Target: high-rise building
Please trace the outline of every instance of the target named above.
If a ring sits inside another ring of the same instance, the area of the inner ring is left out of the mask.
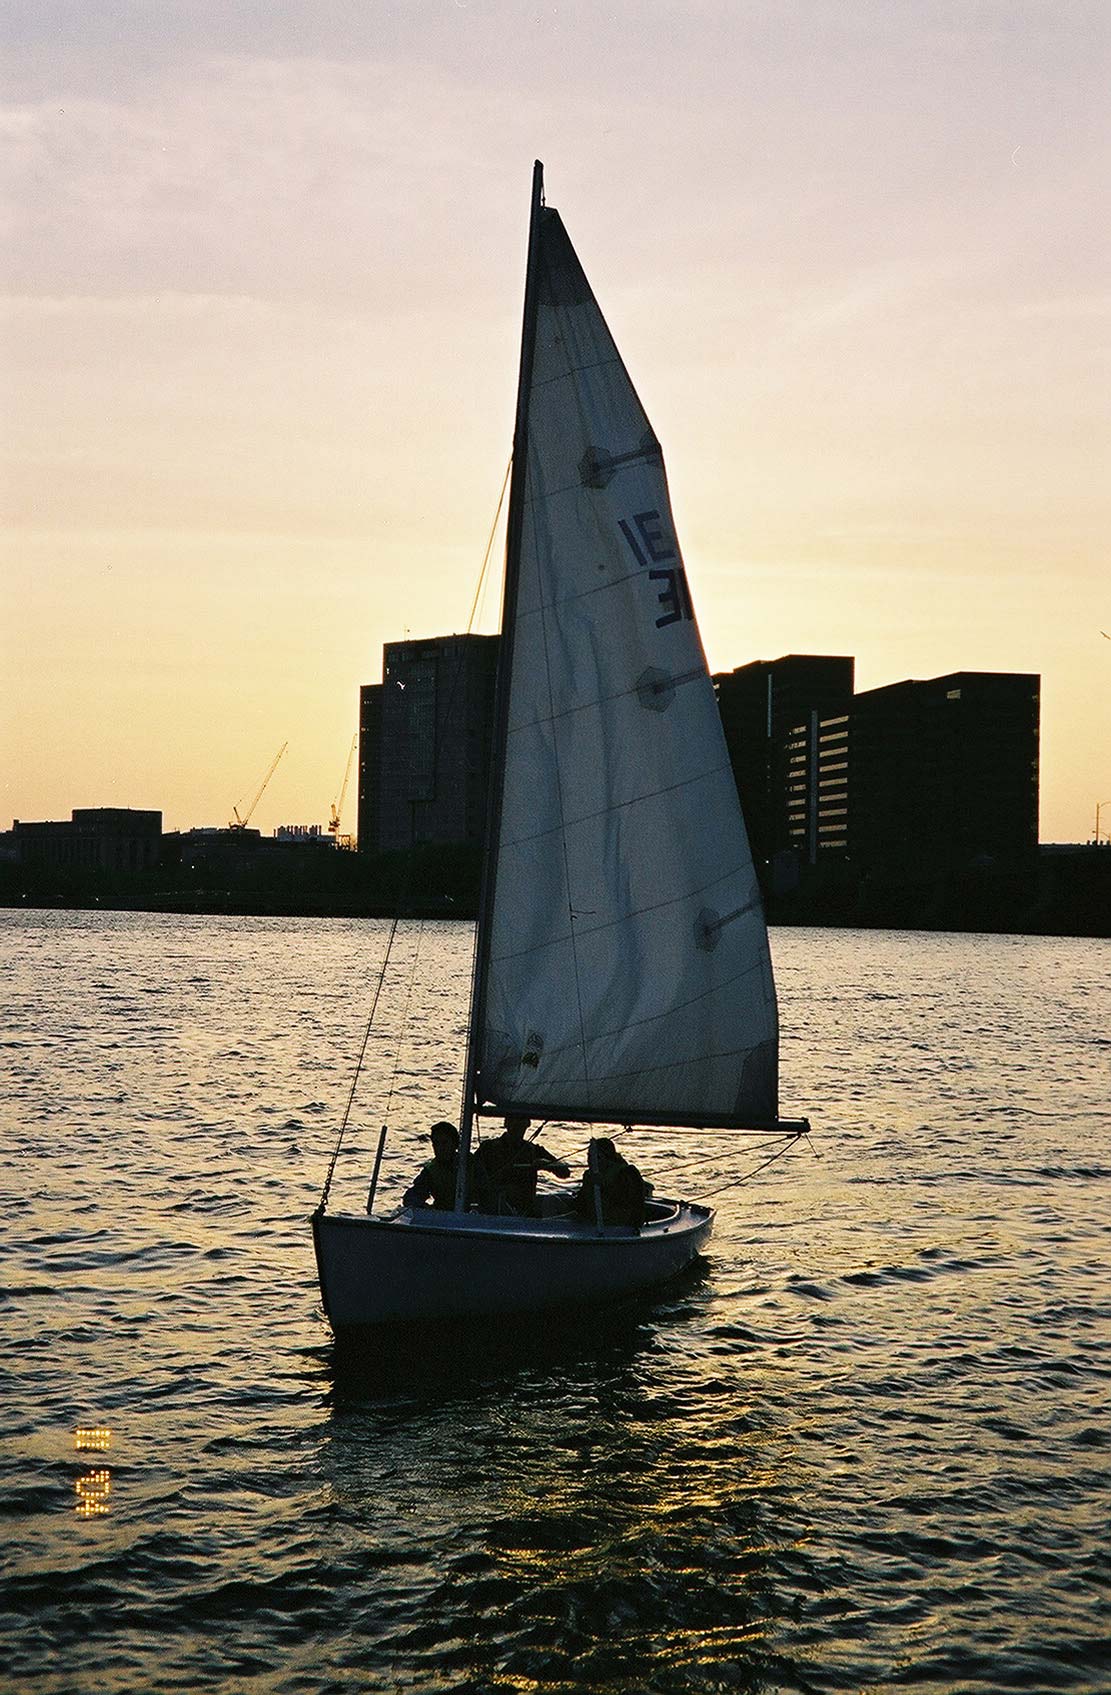
[[[793,655],[755,663],[714,678],[726,736],[756,858],[789,884],[800,867],[851,863],[855,870],[925,875],[972,864],[978,859],[1018,858],[1036,848],[1038,825],[1039,678],[1035,675],[970,672],[893,684],[854,695],[851,657]]]
[[[378,852],[379,788],[381,760],[381,704],[383,684],[365,684],[360,691],[357,791],[357,846],[360,853],[374,854]]]
[[[982,860],[1019,857],[1037,846],[1038,798],[1039,678],[1034,675],[965,672],[926,681],[905,681],[855,694],[853,657],[794,654],[743,666],[713,678],[726,739],[757,864],[772,888],[789,889],[803,867],[841,867],[837,877],[862,872],[926,875]],[[366,852],[403,850],[415,845],[480,843],[484,829],[498,638],[453,636],[386,644],[383,682],[361,690],[359,773],[359,845]]]
[[[961,672],[925,681],[906,681],[862,692],[853,701],[849,763],[851,857],[860,868],[927,873],[970,866],[978,860],[1016,859],[1036,850],[1038,837],[1040,678],[1034,674]]]
[[[790,654],[771,661],[756,661],[713,678],[728,749],[756,863],[768,862],[778,851],[799,845],[793,832],[794,815],[788,809],[789,760],[797,750],[788,751],[788,743],[799,725],[809,725],[813,713],[826,718],[847,712],[853,698],[854,660],[849,656]]]
[[[424,844],[457,845],[481,842],[485,823],[498,637],[457,635],[385,644],[382,683],[361,690],[359,785],[359,846],[365,852],[389,852]]]

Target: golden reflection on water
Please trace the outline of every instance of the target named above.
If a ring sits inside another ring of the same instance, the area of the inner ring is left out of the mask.
[[[481,1580],[469,1596],[469,1567],[455,1576],[460,1615],[483,1618],[486,1635],[471,1670],[492,1687],[523,1691],[553,1688],[577,1662],[582,1685],[604,1695],[635,1688],[633,1667],[661,1656],[675,1674],[701,1679],[732,1666],[741,1689],[756,1688],[782,1651],[779,1624],[793,1602],[780,1565],[800,1536],[794,1500],[805,1482],[791,1430],[753,1400],[753,1362],[697,1361],[681,1349],[658,1355],[644,1326],[618,1327],[597,1345],[573,1332],[562,1346],[553,1333],[467,1379],[457,1368],[422,1385],[411,1361],[402,1379],[408,1392],[400,1418],[391,1383],[378,1406],[373,1379],[339,1369],[328,1468],[347,1505],[364,1514],[370,1475],[388,1490],[392,1479],[414,1473],[423,1481],[443,1460],[445,1397],[453,1406],[450,1423],[466,1432],[459,1449],[463,1478],[445,1480],[438,1493],[453,1537],[467,1523],[472,1558],[481,1552]]]
[[[75,1479],[75,1511],[78,1517],[87,1518],[107,1515],[110,1511],[111,1473],[108,1467],[84,1472]],[[112,1442],[112,1428],[98,1425],[78,1425],[74,1432],[74,1447],[79,1452],[105,1452],[110,1450]]]
[[[107,1468],[82,1474],[75,1481],[76,1504],[75,1509],[78,1517],[106,1516],[110,1510],[111,1475]]]
[[[74,1447],[80,1451],[84,1450],[107,1451],[111,1448],[112,1432],[110,1427],[96,1426],[78,1426],[74,1433]]]
[[[703,1675],[734,1661],[759,1684],[759,1668],[771,1654],[785,1600],[777,1594],[775,1563],[791,1533],[778,1522],[776,1503],[791,1494],[798,1481],[795,1457],[778,1432],[753,1425],[720,1441],[709,1423],[682,1442],[644,1420],[644,1405],[634,1397],[601,1441],[591,1441],[570,1474],[553,1453],[527,1477],[491,1479],[494,1511],[483,1538],[495,1570],[532,1597],[531,1622],[546,1618],[555,1639],[573,1619],[580,1630],[579,1652],[588,1654],[592,1686],[601,1695],[627,1688],[631,1654]],[[551,1687],[543,1676],[533,1684],[518,1656],[506,1685],[519,1689]]]

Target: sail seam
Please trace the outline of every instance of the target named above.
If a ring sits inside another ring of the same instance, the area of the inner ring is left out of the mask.
[[[698,995],[667,1007],[662,1010],[597,1033],[590,1039],[592,1043],[608,1040],[627,1031],[643,1028],[662,1019],[669,1018],[728,989],[759,969],[761,962],[757,960]],[[545,1049],[545,1059],[571,1051],[574,1044],[565,1044]],[[692,1058],[702,1058],[700,1054],[674,1063],[690,1063]],[[751,1047],[736,1051],[751,1052]]]
[[[531,506],[555,499],[569,493],[581,493],[584,485],[580,477],[577,481],[567,484],[562,484],[554,488],[539,490],[530,497],[527,503]],[[635,463],[647,461],[647,454],[638,454],[635,459],[631,458],[625,463],[617,464],[614,475]],[[659,466],[660,462],[660,454],[655,454],[652,462]]]
[[[740,865],[696,888],[685,890],[664,900],[633,909],[597,925],[588,928],[580,927],[579,934],[597,934],[609,928],[614,928],[633,919],[692,901],[712,889],[744,874],[747,867]],[[550,947],[562,945],[571,934],[567,933],[532,946],[492,956],[492,961],[499,964],[546,950]],[[753,911],[759,905],[755,897],[749,904]]]
[[[523,609],[518,616],[518,622],[538,615],[548,608],[556,610],[562,607],[573,605],[608,590],[619,588],[625,584],[643,579],[643,571],[639,568],[591,585],[591,586],[539,604],[535,607]]]
[[[714,1062],[735,1059],[739,1056],[751,1054],[756,1049],[748,1047],[740,1047],[713,1053],[694,1052],[670,1061],[653,1064],[638,1065],[635,1069],[620,1072],[593,1074],[588,1081],[593,1089],[601,1084],[620,1083],[632,1078]],[[553,1084],[567,1088],[582,1087],[583,1083],[573,1078],[553,1079]],[[553,1108],[553,1116],[557,1116],[557,1109]]]
[[[542,830],[501,842],[502,849],[526,845],[565,830],[569,827],[576,827],[650,801],[703,783],[732,769],[727,762],[683,779],[675,784],[645,792],[567,821],[561,817],[560,823]]]
[[[651,906],[641,907],[630,913],[594,926],[584,927],[580,933],[587,935],[594,935],[616,927],[632,918],[645,916],[694,897],[696,891],[671,901],[657,903]],[[719,928],[741,916],[758,909],[761,904],[757,895],[720,919],[715,921],[715,927]]]
[[[588,701],[567,707],[546,717],[539,717],[508,727],[508,734],[513,735],[549,724],[553,724],[587,711],[600,711],[604,708],[635,697],[639,698],[643,684],[638,683],[629,688],[604,696],[596,697]],[[675,687],[707,678],[707,673],[699,667],[682,674],[671,676],[670,681]]]
[[[540,388],[545,388],[559,382],[566,381],[571,377],[584,374],[590,371],[604,369],[612,365],[616,365],[624,369],[620,355],[615,352],[609,357],[584,364],[568,367],[564,370],[549,377],[534,381],[532,386],[533,392]]]

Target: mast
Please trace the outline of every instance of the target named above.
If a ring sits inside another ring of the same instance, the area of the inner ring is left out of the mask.
[[[505,756],[511,687],[512,633],[516,612],[527,471],[529,403],[537,322],[537,268],[541,208],[543,204],[543,164],[537,159],[533,170],[520,359],[509,500],[501,628],[496,679],[494,732],[470,1012],[457,1167],[455,1211],[464,1212],[467,1202],[467,1177],[477,1090],[477,1068],[485,1016],[492,913],[496,879],[497,846],[500,830]]]

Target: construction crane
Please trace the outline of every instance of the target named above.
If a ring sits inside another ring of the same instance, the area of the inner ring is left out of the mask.
[[[352,737],[347,759],[339,799],[331,805],[328,829],[338,844],[341,818],[347,791],[352,765],[358,742],[358,731]]]
[[[288,745],[288,740],[281,746],[266,772],[258,789],[242,817],[237,807],[233,806],[234,819],[228,823],[231,830],[241,831],[247,828],[250,819]]]

